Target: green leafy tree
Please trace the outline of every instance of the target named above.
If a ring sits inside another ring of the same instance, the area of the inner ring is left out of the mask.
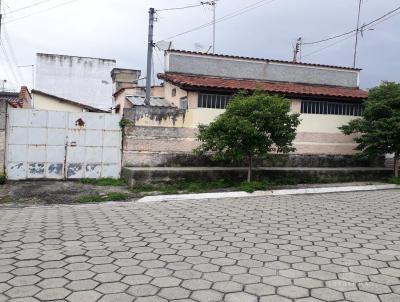
[[[201,154],[209,152],[215,160],[220,160],[233,162],[237,163],[247,161],[248,165],[248,177],[247,179],[250,183],[252,174],[253,160],[256,157],[262,157],[272,152],[281,153],[288,153],[294,151],[293,141],[296,136],[296,129],[300,122],[297,114],[290,114],[290,100],[274,95],[268,95],[260,91],[257,91],[251,94],[241,92],[234,96],[228,105],[225,112],[216,118],[209,126],[201,125],[199,127],[198,140],[203,143],[196,151]]]
[[[356,134],[354,140],[358,145],[356,150],[360,151],[360,156],[367,158],[371,158],[385,154],[394,154],[394,167],[395,177],[399,176],[398,166],[400,153],[400,84],[392,82],[382,82],[382,84],[370,90],[368,99],[365,103],[365,107],[362,118],[353,120],[347,125],[341,127],[342,132],[347,135]]]

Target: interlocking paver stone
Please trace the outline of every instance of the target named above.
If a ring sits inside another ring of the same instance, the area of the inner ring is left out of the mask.
[[[1,208],[0,229],[0,301],[20,302],[43,301],[84,301],[159,302],[169,301],[190,302],[216,301],[301,302],[336,301],[391,302],[400,301],[400,229],[398,200],[400,200],[400,190],[299,196],[263,197],[235,199],[146,204],[135,203],[76,206],[13,208]]]
[[[63,300],[72,292],[64,288],[55,288],[53,289],[45,289],[36,295],[36,299],[37,298],[42,301],[61,300]]]
[[[73,293],[69,296],[68,296],[67,300],[71,302],[83,302],[81,301],[90,302],[94,302],[98,300],[101,296],[101,294],[93,290],[88,290],[90,291],[78,291]]]

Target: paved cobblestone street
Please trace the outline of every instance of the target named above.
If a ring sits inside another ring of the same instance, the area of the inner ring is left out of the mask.
[[[59,301],[82,302],[100,301],[137,302],[179,301],[278,302],[294,301],[309,302],[323,301],[400,302],[400,190],[334,194],[273,197],[145,204],[138,203],[17,208],[0,208],[0,301]]]

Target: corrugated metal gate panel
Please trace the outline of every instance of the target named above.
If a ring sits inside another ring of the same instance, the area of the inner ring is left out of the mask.
[[[42,111],[27,109],[10,109],[7,128],[7,178],[14,180],[35,178],[64,179],[113,177],[117,179],[120,175],[121,163],[121,131],[119,125],[120,117],[116,115],[97,113],[74,113],[51,111]]]

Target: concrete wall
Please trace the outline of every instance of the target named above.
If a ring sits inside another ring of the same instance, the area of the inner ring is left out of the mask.
[[[65,112],[82,112],[84,111],[82,107],[80,106],[69,103],[63,102],[55,98],[48,96],[46,96],[39,94],[32,93],[34,100],[34,108],[38,110],[64,111]]]
[[[5,154],[6,134],[6,130],[7,110],[7,102],[2,101],[4,102],[0,102],[0,175],[4,174],[5,162]]]
[[[138,107],[124,111],[124,118],[133,121],[134,126],[127,127],[124,132],[123,161],[125,166],[136,166],[201,165],[211,165],[210,161],[204,158],[195,158],[192,151],[200,144],[196,140],[196,132],[199,124],[208,124],[225,111],[220,109],[197,108],[197,104],[185,112],[179,112],[175,109],[157,108],[149,109]],[[306,114],[300,114],[301,123],[294,144],[297,150],[293,155],[305,158],[292,160],[296,165],[300,162],[307,163],[311,162],[326,165],[324,161],[331,161],[333,165],[340,163],[352,164],[347,160],[343,161],[343,156],[352,157],[355,153],[355,144],[352,137],[343,135],[338,128],[356,117],[349,116]],[[300,100],[292,100],[291,112],[300,112]],[[314,158],[321,155],[325,158],[322,162]],[[173,87],[166,86],[166,95]],[[177,90],[177,95],[184,95],[182,91]],[[197,97],[193,96],[192,101],[197,100]]]
[[[171,52],[167,52],[166,57],[166,72],[173,72],[225,77],[242,79],[244,78],[249,79],[314,84],[331,85],[349,87],[358,87],[358,79],[359,73],[358,71],[335,68],[320,67],[270,62],[245,59],[231,58],[209,55],[202,55]]]
[[[116,64],[116,60],[101,59],[71,56],[46,54],[38,54],[36,68],[36,89],[56,96],[75,101],[94,107],[104,109],[109,109],[112,105],[112,85],[111,72]]]

